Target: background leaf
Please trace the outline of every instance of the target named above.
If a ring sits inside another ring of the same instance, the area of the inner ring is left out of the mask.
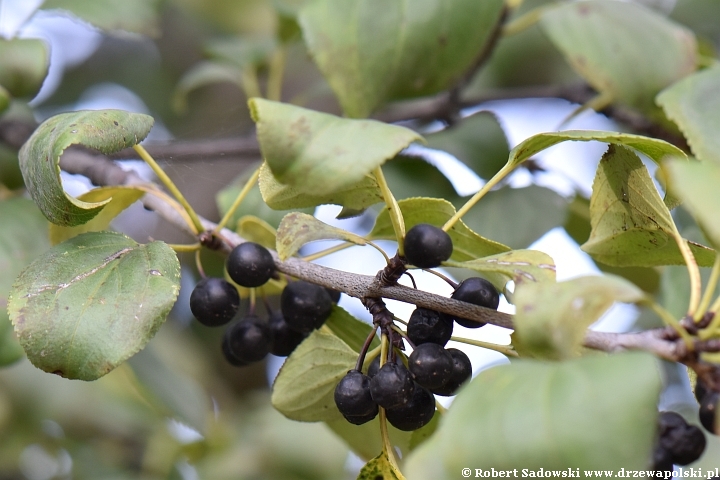
[[[563,470],[578,468],[592,470],[646,469],[650,463],[657,421],[657,401],[661,386],[657,360],[649,354],[632,352],[609,356],[593,356],[565,362],[545,362],[522,360],[483,371],[460,392],[432,438],[412,453],[407,462],[405,472],[408,478],[419,480],[456,477],[462,468],[530,469]]]
[[[354,367],[358,354],[337,336],[321,330],[314,330],[296,349],[286,360],[275,380],[271,400],[274,407],[284,415],[293,420],[309,422],[343,419],[335,404],[333,395],[336,385],[347,372]]]
[[[96,203],[86,203],[69,196],[64,192],[59,175],[59,159],[64,150],[71,145],[78,144],[97,149],[106,155],[137,144],[145,138],[152,126],[154,120],[150,116],[117,110],[98,110],[67,113],[54,116],[42,123],[23,146],[19,153],[20,165],[27,188],[36,204],[47,218],[54,224],[65,226],[73,226],[83,224],[97,215],[107,201]]]
[[[318,240],[341,240],[359,245],[366,245],[367,241],[363,238],[357,235],[342,229],[327,224],[310,215],[299,212],[293,212],[284,217],[278,228],[276,242],[276,249],[281,260],[284,260],[292,256],[299,251],[301,247],[307,243]]]
[[[278,210],[283,210],[304,208],[327,204],[340,205],[350,210],[361,211],[372,205],[383,201],[376,179],[372,176],[367,176],[357,183],[326,195],[317,195],[310,193],[306,193],[295,187],[288,185],[284,185],[277,181],[268,167],[263,165],[260,172],[259,185],[262,197],[269,207]]]
[[[195,65],[185,73],[178,83],[172,99],[173,107],[176,111],[184,113],[187,109],[187,98],[190,93],[197,89],[211,84],[220,83],[231,83],[241,89],[243,88],[242,79],[242,73],[236,66],[216,61],[205,61]]]
[[[322,0],[309,3],[300,13],[299,20],[308,49],[335,93],[346,115],[357,118],[366,117],[389,100],[434,94],[455,84],[483,52],[500,20],[504,3],[499,0],[458,0],[451,2],[440,0],[412,0],[404,4],[396,3],[389,4],[381,0]]]
[[[517,285],[513,298],[516,308],[516,314],[513,321],[515,328],[513,335],[513,343],[520,353],[543,358],[566,359],[577,356],[582,345],[587,328],[599,318],[615,302],[633,303],[644,299],[644,292],[626,280],[615,276],[588,276],[557,283],[541,282],[525,282]]]
[[[439,132],[425,135],[428,147],[444,151],[454,156],[469,167],[483,179],[489,179],[503,167],[507,161],[509,153],[508,141],[493,112],[481,111]]]
[[[568,201],[553,190],[535,185],[522,188],[514,188],[506,187],[487,193],[468,213],[463,216],[463,221],[472,229],[482,236],[507,245],[512,248],[526,248],[550,230],[563,224],[566,218]]]
[[[14,198],[0,201],[0,263],[0,328],[0,366],[4,366],[17,360],[22,357],[23,351],[16,339],[7,313],[8,297],[13,281],[26,265],[49,248],[49,242],[47,238],[47,222],[31,200],[23,198]]]
[[[0,86],[4,87],[9,95],[15,97],[34,97],[40,89],[47,74],[49,65],[49,54],[48,47],[44,41],[37,39],[24,39],[16,38],[11,40],[5,39],[0,39]]]
[[[339,338],[347,344],[350,348],[359,353],[371,329],[370,325],[357,319],[341,307],[335,305],[329,318],[326,320],[325,325]],[[370,349],[374,348],[380,344],[379,339],[375,338],[371,344]]]
[[[695,71],[697,45],[694,34],[690,30],[635,2],[591,0],[580,3],[566,3],[545,11],[540,22],[542,28],[575,71],[597,91],[608,95],[614,100],[651,112],[656,109],[653,100],[658,91]]]
[[[590,207],[592,231],[589,240],[580,247],[598,261],[617,266],[648,266],[682,264],[684,260],[673,237],[674,223],[669,211],[661,199],[654,184],[642,162],[634,153],[623,147],[610,146],[600,162],[593,185]],[[714,251],[696,244],[691,244],[691,248],[700,266],[711,266],[714,260]]]
[[[720,248],[720,225],[717,220],[720,216],[720,194],[718,187],[720,180],[720,168],[716,163],[670,161],[665,163],[664,167],[669,173],[672,191],[677,197],[683,200],[684,206],[693,216],[702,228],[708,239],[715,248]]]
[[[422,141],[422,137],[413,131],[405,128],[371,120],[353,120],[277,102],[254,98],[249,101],[251,113],[257,125],[257,135],[263,157],[278,182],[294,186],[302,192],[318,196],[331,194],[356,184],[361,181],[375,169],[414,141]]]
[[[18,277],[12,287],[8,310],[21,344],[31,362],[39,369],[73,379],[94,380],[107,373],[145,346],[163,323],[179,292],[179,263],[173,250],[161,241],[141,246],[125,235],[109,232],[93,232],[80,235],[54,247],[33,261]]]
[[[676,123],[686,138],[694,154],[700,159],[720,163],[720,139],[717,133],[720,129],[720,66],[715,66],[693,74],[669,87],[658,95],[656,101],[661,106],[668,117]]]
[[[89,2],[82,0],[45,0],[42,6],[42,10],[53,10],[57,9],[64,10],[95,26],[108,31],[125,31],[153,36],[159,35],[157,12],[160,4],[159,0],[124,0],[119,2],[111,0],[96,0]]]
[[[383,165],[382,170],[390,189],[397,200],[421,196],[428,197],[443,198],[456,205],[460,203],[461,199],[452,184],[445,175],[438,170],[435,166],[430,164],[421,158],[406,156],[406,150],[396,157]]]
[[[418,223],[426,223],[440,227],[455,214],[455,209],[451,203],[443,199],[418,197],[401,200],[398,203],[404,218],[407,231]],[[447,232],[453,241],[453,251],[451,259],[460,262],[496,254],[510,250],[509,247],[482,237],[468,228],[462,221],[459,221]],[[377,239],[396,240],[387,210],[383,209],[377,217],[372,230],[368,236],[369,239]]]
[[[250,214],[241,218],[237,223],[237,233],[245,239],[259,244],[265,247],[265,248],[274,249],[276,241],[276,231],[273,227],[263,220]]]
[[[113,219],[145,194],[144,189],[135,187],[115,186],[113,187],[102,187],[91,190],[78,197],[78,200],[88,203],[102,203],[108,201],[98,215],[86,223],[77,226],[67,227],[51,224],[49,234],[52,245],[55,245],[71,238],[81,233],[106,230]]]

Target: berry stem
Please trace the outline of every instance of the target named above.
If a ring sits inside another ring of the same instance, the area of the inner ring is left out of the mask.
[[[453,289],[457,289],[457,288],[459,284],[451,279],[445,275],[432,269],[421,269],[424,271],[430,273],[439,277],[446,281]]]
[[[687,331],[674,317],[672,314],[663,307],[651,299],[649,299],[638,303],[646,306],[655,312],[665,323],[673,328],[683,340],[690,352],[694,350],[694,343],[693,339]]]
[[[262,97],[262,93],[260,87],[257,74],[257,69],[255,65],[251,64],[242,70],[240,79],[241,83],[241,87],[247,98]]]
[[[287,54],[286,48],[280,46],[271,56],[269,63],[268,77],[266,91],[266,99],[274,101],[281,101],[282,93],[282,86]]]
[[[408,343],[411,348],[415,350],[416,346],[410,339],[405,332],[398,327],[394,325],[391,328],[396,332],[402,336],[404,340]]]
[[[250,288],[249,291],[249,306],[248,313],[249,315],[253,315],[255,311],[256,303],[256,289],[254,288]]]
[[[168,244],[169,247],[173,249],[177,253],[190,252],[194,252],[198,251],[201,247],[200,243],[196,243],[194,244],[187,244],[189,245],[181,244]]]
[[[218,234],[226,225],[232,217],[242,202],[257,182],[258,178],[259,178],[260,168],[257,168],[247,181],[231,206],[214,229],[213,230],[213,234]]]
[[[404,476],[400,472],[398,464],[390,438],[387,426],[387,420],[385,410],[383,407],[379,407],[379,416],[381,435],[383,447],[383,452],[387,458],[390,465],[393,470],[397,480],[406,480]]]
[[[695,314],[694,319],[696,323],[701,320],[710,305],[711,300],[715,292],[720,274],[720,255],[716,255],[709,279],[699,306]],[[716,304],[720,300],[716,300]]]
[[[206,275],[204,269],[202,265],[201,256],[201,249],[199,249],[195,251],[195,259],[196,267],[202,279],[206,278]]]
[[[699,306],[702,289],[702,284],[699,267],[695,258],[686,240],[681,235],[673,223],[673,235],[682,255],[687,267],[690,280],[690,297],[687,315],[694,318]]]
[[[374,340],[377,327],[374,326],[367,337],[361,349],[357,360],[355,370],[361,371],[364,364],[365,357],[368,350],[373,340]]]
[[[405,235],[405,227],[403,215],[395,198],[390,190],[380,166],[374,169],[374,174],[379,186],[390,216],[391,221],[398,245],[398,252],[402,257],[403,253],[403,242]]]
[[[454,225],[458,221],[488,192],[505,177],[514,170],[517,165],[507,164],[500,170],[472,197],[443,225],[442,230],[446,232],[450,230]]]
[[[500,345],[467,338],[461,337],[451,336],[450,340],[491,350],[496,351],[510,357],[519,357],[518,353],[514,349],[512,345]]]
[[[204,230],[204,228],[197,214],[168,175],[164,172],[148,152],[139,144],[132,147],[138,154],[151,168],[160,180],[182,206],[187,213],[192,223],[189,225],[194,229],[196,234],[198,234]]]
[[[381,346],[378,346],[373,349],[367,352],[365,356],[365,359],[362,366],[364,368],[366,364],[370,363],[380,354],[381,350]]]
[[[355,245],[355,244],[348,242],[344,242],[334,246],[312,254],[306,256],[300,257],[303,260],[309,262],[343,250]]]

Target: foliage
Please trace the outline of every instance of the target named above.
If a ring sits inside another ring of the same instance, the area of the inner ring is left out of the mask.
[[[587,0],[582,2],[437,0],[393,2],[371,0],[99,2],[47,0],[41,9],[71,15],[105,32],[98,53],[66,75],[60,87],[41,108],[30,103],[48,74],[48,47],[41,40],[10,38],[0,43],[0,286],[0,477],[28,477],[29,460],[42,453],[56,469],[44,478],[96,478],[183,478],[183,468],[195,468],[202,478],[341,478],[349,449],[368,463],[355,471],[359,479],[456,478],[462,468],[647,469],[652,463],[661,381],[658,358],[679,362],[711,388],[720,389],[720,302],[715,298],[720,269],[719,193],[720,67],[712,46],[720,50],[720,30],[683,15],[689,3],[712,13],[714,7],[695,0],[678,0],[677,20],[638,1]],[[351,368],[366,368],[377,354],[386,362],[389,343],[401,344],[402,323],[382,304],[383,287],[389,296],[457,315],[460,308],[474,320],[514,327],[511,346],[453,337],[457,341],[503,353],[513,361],[482,372],[460,390],[448,411],[439,406],[432,422],[410,434],[387,425],[385,414],[359,427],[345,422],[332,397],[336,384]],[[286,282],[294,276],[360,298],[373,316],[373,328],[336,304],[325,325],[309,334],[282,365],[270,392],[249,392],[266,384],[262,364],[234,371],[222,362],[219,334],[187,322],[187,291],[194,275],[224,276],[223,255],[245,240],[272,248],[277,274],[264,288],[240,289],[244,311],[271,313]],[[395,285],[407,268],[402,256],[405,232],[421,222],[443,229],[453,242],[453,252],[441,266],[457,279],[479,274],[493,283],[517,312],[512,316],[442,298]],[[481,108],[466,113],[485,99],[517,97],[534,77],[546,83],[532,88],[583,102],[567,121],[586,108],[603,111],[632,131],[565,130],[538,133],[508,150],[503,125]],[[213,161],[191,167],[191,180],[174,178],[181,169],[170,163],[166,174],[148,152],[154,123],[180,136],[234,125],[256,134],[257,144],[247,148],[256,164],[235,169],[232,183]],[[608,145],[598,164],[589,199],[579,189],[569,198],[537,185],[512,189],[509,178],[521,169],[534,178],[538,155],[563,142],[601,142]],[[92,84],[110,79],[134,89],[153,115],[106,109],[72,111],[50,116],[13,144],[8,125],[28,125],[30,112],[60,110]],[[607,275],[558,282],[553,257],[527,247],[551,229],[563,225]],[[594,341],[588,328],[616,302],[645,306],[654,323],[633,347],[641,352],[598,354],[623,349],[622,340]],[[143,158],[170,194],[136,176],[92,176],[104,184],[81,195],[70,195],[60,170],[91,175],[114,167],[101,156],[118,152]],[[424,145],[453,154],[486,181],[470,199],[458,195],[439,169],[412,152]],[[387,263],[375,279],[324,268],[313,261],[351,246],[380,249]],[[123,217],[138,216],[137,201],[193,238],[179,245],[168,231],[127,235],[112,231]],[[329,204],[341,207],[338,219],[361,215],[374,221],[363,234],[312,217],[313,208]],[[217,224],[200,218],[202,198],[215,199],[221,216]],[[141,45],[152,45],[161,60],[149,68],[131,68],[144,59]],[[307,243],[334,239],[336,247],[300,258]],[[551,58],[539,72],[527,71],[523,58]],[[708,466],[720,449],[716,438],[696,465]],[[94,383],[69,382],[30,368],[22,356],[41,371]],[[377,241],[397,241],[398,253],[383,250]],[[90,167],[72,163],[75,155],[91,155]],[[200,190],[201,181],[212,177],[212,192]],[[176,55],[190,42],[193,55]],[[582,99],[568,81],[581,82]],[[654,180],[644,160],[658,171]]]

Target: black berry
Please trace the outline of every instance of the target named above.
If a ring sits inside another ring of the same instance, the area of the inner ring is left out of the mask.
[[[453,348],[445,349],[451,356],[453,360],[453,369],[448,381],[440,387],[432,390],[435,394],[443,396],[450,396],[454,395],[460,387],[472,377],[472,365],[470,360],[463,351]]]
[[[417,345],[408,360],[408,368],[414,379],[417,383],[426,388],[431,389],[439,388],[447,382],[451,375],[453,370],[453,360],[451,355],[440,345],[432,343]]]
[[[357,370],[350,370],[341,380],[336,387],[334,394],[334,399],[337,407],[346,420],[356,425],[361,425],[375,418],[379,411],[378,406],[373,400],[370,391],[370,379]]]
[[[325,288],[315,284],[303,281],[296,281],[288,284],[284,289],[281,295],[281,309],[285,320],[292,329],[300,332],[307,333],[321,326],[329,316],[333,307],[331,299]]]
[[[222,352],[225,359],[228,363],[234,366],[244,366],[249,365],[249,362],[244,361],[236,357],[230,349],[229,344],[229,339],[227,335],[224,335],[222,340],[221,347]]]
[[[716,435],[720,435],[720,427],[717,415],[718,406],[720,403],[720,392],[712,391],[708,391],[703,398],[700,404],[699,416],[701,424],[711,433]]]
[[[378,354],[373,360],[370,364],[368,368],[368,372],[367,374],[370,379],[375,376],[380,368],[380,357]],[[399,355],[395,357],[397,364],[402,364],[402,361]]]
[[[391,409],[386,410],[387,420],[395,427],[400,430],[407,431],[411,431],[416,430],[426,425],[433,418],[435,411],[435,399],[431,392],[424,388],[419,384],[415,384],[413,394],[411,398],[405,405]]]
[[[438,266],[444,261],[450,258],[453,250],[452,240],[448,234],[441,229],[432,225],[426,224],[417,224],[410,229],[406,234],[403,244],[404,248],[404,256],[411,264],[420,268],[433,268]]]
[[[238,322],[230,326],[225,332],[228,352],[238,360],[249,363],[256,362],[262,360],[270,352],[271,337],[269,328],[267,324],[254,315],[248,315]]]
[[[272,255],[264,246],[251,242],[245,242],[235,247],[227,258],[226,267],[228,274],[233,281],[239,285],[249,288],[262,286],[271,278],[275,271],[275,267]]]
[[[694,393],[696,400],[697,400],[699,404],[703,399],[707,392],[708,391],[705,385],[700,379],[701,378],[697,378],[695,386]]]
[[[455,299],[492,309],[497,310],[499,303],[499,294],[491,282],[479,277],[470,277],[461,282],[455,291],[450,297]],[[484,323],[456,317],[452,317],[458,324],[468,328],[478,328],[486,324]]]
[[[674,412],[661,412],[659,419],[659,447],[669,453],[673,463],[684,466],[697,460],[702,454],[706,445],[706,440],[704,435],[700,429],[696,426],[687,424],[685,420],[678,414]]]
[[[408,402],[412,396],[414,388],[414,384],[410,372],[406,369],[404,365],[393,362],[387,362],[381,367],[377,373],[370,381],[370,390],[373,400],[380,406],[387,409],[400,407]]]
[[[285,320],[281,312],[274,312],[270,314],[268,321],[268,326],[270,330],[272,340],[271,344],[270,353],[277,356],[289,356],[301,342],[306,338],[305,334],[291,329]]]
[[[656,446],[655,450],[653,452],[653,462],[650,468],[650,470],[661,472],[673,472],[673,463],[671,454],[662,448]]]
[[[197,320],[204,325],[209,326],[220,326],[226,324],[234,317],[238,310],[240,302],[240,298],[236,288],[231,284],[223,279],[219,278],[205,278],[198,283],[192,292],[190,298],[190,309]]]
[[[426,343],[434,343],[443,346],[447,343],[452,335],[453,327],[453,322],[451,318],[444,314],[433,310],[417,307],[413,312],[409,320],[407,328],[408,338],[416,345],[420,345]]]

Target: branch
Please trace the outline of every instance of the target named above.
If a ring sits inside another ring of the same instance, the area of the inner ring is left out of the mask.
[[[512,329],[512,315],[400,285],[386,286],[376,277],[351,273],[330,268],[293,258],[281,261],[276,252],[271,251],[278,271],[297,278],[338,290],[357,298],[380,297],[396,300],[472,320]],[[665,329],[661,328],[637,333],[610,333],[587,331],[584,343],[586,347],[607,352],[630,350],[644,350],[666,360],[690,363],[694,357],[681,342]],[[122,185],[147,184],[136,173],[123,171],[118,165],[103,156],[77,150],[65,154],[61,159],[61,168],[68,172],[88,176],[95,185]],[[195,238],[194,232],[175,208],[166,201],[148,193],[142,200],[144,205],[187,234]],[[221,250],[227,252],[245,240],[236,233],[226,228],[219,233],[224,241]],[[210,231],[217,225],[201,217],[202,224]],[[720,350],[720,344],[703,346],[716,350]]]

